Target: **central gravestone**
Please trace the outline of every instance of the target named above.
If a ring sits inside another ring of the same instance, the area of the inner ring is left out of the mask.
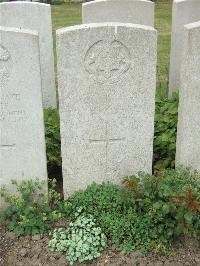
[[[47,183],[47,177],[46,160],[42,103],[41,86],[40,67],[39,56],[38,35],[36,32],[11,28],[0,27],[0,186],[5,184],[12,193],[14,190],[10,183],[11,179],[19,181],[23,179],[31,179],[39,178]],[[0,197],[0,209],[4,207],[3,201]]]
[[[123,176],[135,174],[141,170],[151,173],[152,161],[154,117],[154,110],[156,79],[156,32],[153,28],[130,24],[106,23],[108,24],[91,24],[66,28],[57,31],[57,45],[58,63],[61,130],[64,187],[65,197],[79,189],[84,188],[94,181],[98,183],[105,181],[120,182]]]

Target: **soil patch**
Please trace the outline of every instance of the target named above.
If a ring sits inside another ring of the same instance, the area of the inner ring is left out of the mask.
[[[61,266],[70,265],[65,261],[65,256],[57,252],[51,252],[48,247],[48,237],[41,238],[39,235],[32,237],[23,237],[17,238],[11,233],[5,230],[5,225],[0,225],[0,266]],[[99,260],[88,263],[82,264],[81,265],[101,266],[105,265],[114,266],[121,266],[125,265],[134,266],[143,266],[147,265],[152,266],[160,266],[164,265],[169,266],[180,266],[184,265],[191,266],[200,266],[200,242],[196,240],[186,239],[180,238],[174,246],[174,255],[167,257],[157,253],[152,253],[145,257],[138,252],[134,252],[128,255],[121,252],[116,252],[111,249],[107,249]]]

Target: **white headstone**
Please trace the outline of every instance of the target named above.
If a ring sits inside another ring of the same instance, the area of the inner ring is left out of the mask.
[[[154,3],[150,1],[146,0],[101,0],[97,1],[94,1],[82,4],[82,11],[83,23],[88,23],[109,22],[114,22],[131,23],[145,25],[150,26],[154,26]]]
[[[61,128],[64,192],[66,196],[79,189],[84,188],[93,182],[100,183],[104,181],[120,182],[122,177],[135,174],[139,171],[145,171],[151,174],[152,168],[153,136],[154,132],[154,114],[156,78],[156,31],[152,28],[139,25],[115,23],[101,23],[99,24],[90,24],[62,29],[57,31],[57,45],[58,63]]]
[[[24,179],[38,178],[47,181],[47,176],[44,131],[43,116],[40,72],[38,35],[36,32],[11,28],[0,27],[0,185],[7,185],[13,192],[13,189],[10,184],[11,179],[19,180]],[[0,197],[0,209],[4,205]]]
[[[43,102],[43,107],[56,107],[56,96],[55,79],[54,68],[53,49],[52,34],[51,13],[51,9],[50,5],[39,3],[29,2],[25,2],[17,1],[19,2],[1,3],[0,6],[0,26],[13,27],[26,29],[35,30],[39,32],[39,42],[40,50],[41,70],[42,84]]]
[[[172,19],[172,25],[171,48],[170,62],[169,79],[169,96],[171,96],[173,92],[179,90],[180,88],[180,77],[181,59],[183,43],[183,39],[184,25],[188,24],[189,23],[197,22],[200,18],[200,0],[174,0],[173,4]]]
[[[196,170],[200,171],[200,104],[200,22],[195,23],[191,24],[185,26],[183,55],[182,59],[180,91],[179,114],[178,125],[177,140],[176,163],[178,165],[183,165],[187,167],[191,167]]]

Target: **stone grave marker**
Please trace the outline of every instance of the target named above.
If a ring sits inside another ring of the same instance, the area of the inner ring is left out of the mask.
[[[189,24],[185,26],[183,49],[182,63],[181,72],[180,87],[179,114],[178,121],[177,142],[176,161],[176,165],[183,165],[187,167],[191,167],[196,170],[200,171],[200,140],[199,142],[200,134],[200,21],[195,23]]]
[[[151,174],[152,166],[154,123],[155,91],[156,83],[156,32],[153,28],[139,25],[115,23],[102,23],[77,26],[57,30],[57,43],[60,109],[64,190],[66,197],[75,191],[84,188],[93,182],[100,183],[104,181],[119,183],[124,176],[135,174],[139,171],[145,171]]]
[[[0,185],[5,185],[9,187],[11,192],[15,192],[10,184],[11,179],[19,180],[24,179],[38,178],[47,181],[46,156],[45,147],[44,128],[42,102],[41,85],[38,36],[37,32],[12,28],[0,27]],[[4,207],[3,201],[0,197],[0,209]]]
[[[184,29],[184,25],[190,23],[197,22],[200,18],[200,1],[198,0],[174,0],[173,4],[172,17],[172,25],[171,48],[170,60],[169,79],[169,96],[171,96],[173,92],[179,90],[180,86],[180,77],[181,61],[184,33],[183,35]]]
[[[38,31],[39,33],[40,58],[41,64],[42,89],[43,97],[43,107],[56,107],[56,94],[55,79],[54,68],[53,49],[52,34],[51,13],[51,9],[50,5],[45,4],[41,3],[17,1],[18,2],[0,3],[0,26],[13,27],[34,30]]]
[[[110,22],[114,22],[131,23],[145,25],[150,26],[154,26],[154,3],[150,1],[146,0],[97,0],[90,2],[84,3],[82,6],[82,13],[83,23],[87,23]]]

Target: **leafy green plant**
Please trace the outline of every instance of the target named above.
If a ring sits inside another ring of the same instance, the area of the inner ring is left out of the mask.
[[[61,156],[61,147],[60,134],[60,130],[59,111],[56,109],[49,108],[44,110],[45,130],[46,146],[47,154],[48,170],[50,171],[54,169],[55,168],[60,168],[62,163]]]
[[[163,237],[167,240],[171,240],[179,235],[189,235],[195,237],[200,237],[200,174],[187,169],[180,168],[175,170],[167,170],[163,172],[158,176],[142,175],[125,178],[124,183],[128,189],[127,194],[128,196],[136,207],[138,212],[145,212],[152,221],[154,225],[157,229],[159,238]]]
[[[8,206],[4,211],[0,213],[0,222],[7,220],[8,222],[8,229],[13,232],[18,236],[26,234],[33,235],[38,234],[42,234],[46,232],[51,228],[54,223],[64,216],[65,209],[68,209],[68,203],[62,201],[62,197],[59,193],[55,191],[56,181],[54,180],[50,180],[50,186],[49,193],[45,193],[44,182],[37,180],[24,180],[19,183],[19,185],[16,181],[12,181],[12,184],[16,186],[17,195],[10,194],[5,187],[0,187],[0,196],[7,202]]]
[[[200,217],[199,213],[200,191],[200,175],[185,169],[163,171],[159,176],[153,176],[141,174],[139,176],[128,177],[124,179],[124,186],[109,184],[100,184],[102,185],[93,184],[83,191],[78,192],[69,199],[68,215],[73,218],[77,209],[82,207],[82,211],[85,215],[92,214],[96,220],[97,225],[101,227],[106,236],[111,242],[113,247],[119,250],[124,250],[128,252],[134,250],[139,250],[145,254],[152,250],[158,250],[168,254],[173,240],[180,235],[190,235],[195,237],[199,237],[200,229]]]
[[[174,168],[175,163],[176,143],[177,122],[178,118],[178,94],[174,93],[171,99],[169,99],[157,96],[156,99],[156,105],[155,122],[154,145],[154,171],[158,171],[162,170],[166,168]]]
[[[68,214],[73,218],[77,208],[82,208],[82,212],[86,215],[93,215],[97,222],[98,226],[100,226],[107,237],[112,242],[112,246],[118,250],[123,250],[127,252],[134,250],[139,250],[145,254],[149,251],[156,248],[157,250],[161,243],[155,234],[151,232],[155,231],[154,224],[151,224],[151,219],[149,219],[143,211],[138,212],[137,208],[129,198],[128,199],[127,193],[122,186],[108,183],[105,183],[100,185],[93,184],[83,191],[79,191],[68,200],[70,202],[68,210]],[[166,246],[163,242],[161,246]]]
[[[52,238],[49,243],[49,245],[52,251],[59,251],[63,252],[66,256],[67,260],[69,261],[71,265],[77,261],[81,262],[94,259],[100,257],[101,253],[106,246],[106,237],[102,232],[101,228],[96,226],[95,221],[92,215],[85,216],[81,214],[79,217],[79,213],[76,213],[76,216],[78,216],[75,221],[70,223],[69,227],[66,229],[61,228],[55,229],[53,233]]]
[[[64,0],[52,0],[51,3],[53,5],[60,5],[64,3]]]
[[[100,214],[116,212],[122,213],[123,209],[127,208],[125,200],[123,198],[121,186],[114,184],[109,183],[105,183],[97,185],[96,183],[93,183],[84,190],[81,190],[77,192],[68,199],[68,201],[70,204],[71,208],[68,209],[68,215],[72,217],[73,219],[75,212],[76,214],[77,209],[82,208],[89,214],[93,215],[96,218],[100,219],[102,218],[98,215]]]

